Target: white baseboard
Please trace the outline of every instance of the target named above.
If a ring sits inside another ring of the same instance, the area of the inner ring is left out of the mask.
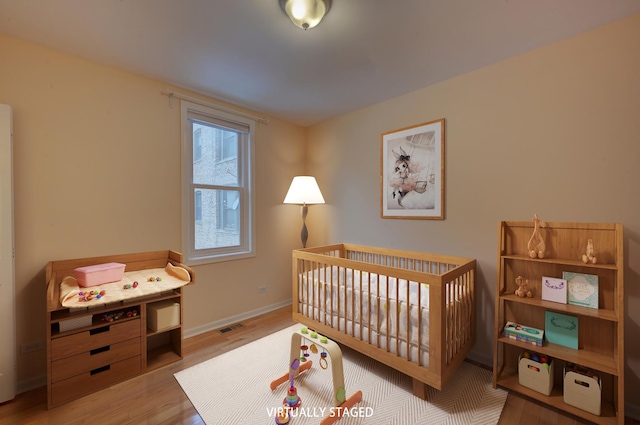
[[[287,300],[274,304],[226,318],[213,322],[207,324],[184,330],[183,333],[183,338],[188,338],[233,324],[245,320],[282,308],[292,304],[292,300]]]

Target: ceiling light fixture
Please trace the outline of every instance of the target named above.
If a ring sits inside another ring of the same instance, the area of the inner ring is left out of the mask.
[[[289,17],[296,26],[305,30],[317,26],[329,10],[333,0],[279,0],[280,7]]]

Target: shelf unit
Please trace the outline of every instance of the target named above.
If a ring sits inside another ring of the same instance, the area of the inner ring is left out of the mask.
[[[48,408],[55,407],[135,376],[164,366],[182,359],[183,321],[183,287],[152,296],[80,309],[71,309],[63,307],[60,302],[60,282],[66,276],[73,275],[73,269],[90,265],[112,262],[126,263],[126,271],[131,271],[165,267],[169,263],[189,270],[192,284],[195,280],[194,271],[182,263],[182,255],[174,251],[157,251],[142,253],[49,262],[46,269],[47,291],[47,382]],[[156,332],[147,327],[147,314],[149,305],[170,300],[180,304],[179,324]],[[111,315],[122,312],[122,317],[111,322],[105,320],[105,316]]]
[[[579,223],[546,223],[546,227],[540,228],[546,247],[544,258],[529,258],[527,245],[534,229],[534,222],[511,222],[501,221],[498,227],[497,277],[494,338],[493,384],[517,392],[558,409],[598,424],[624,424],[624,301],[623,226],[619,224]],[[550,311],[577,316],[579,321],[578,346],[577,350],[544,341],[542,346],[538,347],[505,337],[503,331],[505,324],[509,321],[545,330],[545,311]],[[542,276],[562,278],[563,271],[598,275],[598,309],[541,300]],[[564,403],[562,377],[564,365],[569,362],[578,364],[599,371],[602,379],[602,404],[600,416]],[[518,371],[518,357],[525,349],[552,357],[556,362],[553,390],[549,397],[519,384]],[[517,288],[515,281],[519,275],[528,280],[533,293],[533,298],[521,298],[513,294]],[[586,264],[581,261],[590,238],[593,242],[597,264]]]

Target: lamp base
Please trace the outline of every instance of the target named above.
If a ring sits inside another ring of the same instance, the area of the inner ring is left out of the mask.
[[[301,213],[303,224],[301,232],[301,237],[303,248],[306,248],[306,245],[308,237],[308,231],[306,226],[306,222],[305,222],[308,211],[308,208],[306,204],[303,204],[301,208]]]

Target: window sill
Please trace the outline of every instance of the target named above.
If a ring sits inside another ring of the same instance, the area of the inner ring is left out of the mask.
[[[244,251],[242,252],[238,252],[222,254],[199,256],[194,255],[187,258],[185,264],[191,266],[195,266],[237,260],[255,257],[256,256],[254,251]]]

